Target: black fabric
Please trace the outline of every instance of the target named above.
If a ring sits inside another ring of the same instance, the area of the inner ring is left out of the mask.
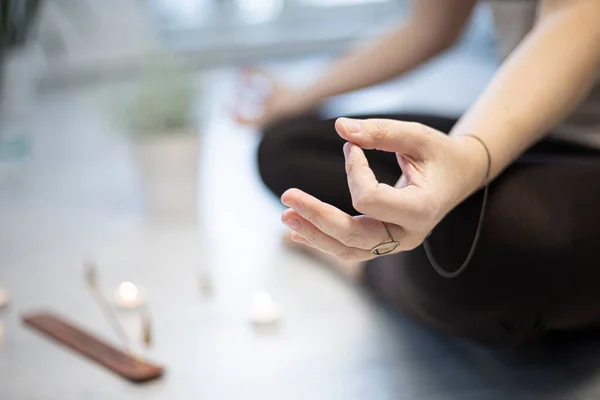
[[[484,228],[474,259],[464,274],[453,280],[444,279],[432,269],[421,247],[413,251],[377,259],[367,263],[365,273],[367,285],[381,299],[426,324],[461,336],[488,343],[506,343],[527,341],[549,331],[579,329],[600,321],[600,248],[600,151],[548,138],[535,145],[492,183]],[[355,214],[347,185],[342,149],[343,141],[334,131],[334,120],[322,120],[312,114],[266,128],[258,153],[258,166],[264,183],[277,197],[290,187],[299,188],[349,213]],[[437,260],[448,270],[456,269],[464,259],[471,245],[480,210],[482,193],[475,193],[447,216],[436,228],[430,240]],[[375,151],[367,151],[370,165],[381,182],[394,184],[402,173],[393,154]],[[457,119],[435,116],[401,114],[397,115],[361,115],[356,118],[379,117],[419,122],[444,132],[451,129]]]
[[[489,202],[482,236],[472,263],[461,277],[451,280],[442,278],[431,267],[421,247],[413,251],[374,260],[366,265],[366,282],[378,297],[421,321],[437,328],[480,341],[494,343],[523,342],[548,331],[584,328],[600,320],[600,270],[598,241],[600,237],[600,151],[551,139],[545,139],[530,149],[491,184]],[[291,187],[299,188],[351,214],[355,214],[346,181],[342,149],[343,141],[334,130],[334,120],[322,120],[314,116],[303,116],[266,129],[258,153],[259,170],[265,184],[278,196]],[[483,194],[475,193],[447,216],[436,228],[430,240],[437,260],[448,270],[456,269],[464,259],[470,247],[477,224]],[[367,151],[370,165],[381,182],[394,184],[402,173],[392,153]],[[433,116],[400,114],[396,115],[361,115],[356,118],[381,117],[422,123],[444,132],[449,132],[457,119]]]

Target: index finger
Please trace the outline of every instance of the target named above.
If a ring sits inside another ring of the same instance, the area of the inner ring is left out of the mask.
[[[379,183],[369,165],[363,150],[354,144],[346,143],[344,147],[344,152],[346,159],[346,170],[348,182],[354,208],[361,213],[382,221],[391,222],[406,228],[416,222],[420,211],[413,185],[403,189],[395,189],[388,185]]]
[[[404,154],[420,160],[430,144],[431,133],[435,131],[428,127],[418,123],[384,119],[370,119],[362,120],[346,118],[339,118],[335,124],[336,130],[341,137],[365,149],[375,149]]]

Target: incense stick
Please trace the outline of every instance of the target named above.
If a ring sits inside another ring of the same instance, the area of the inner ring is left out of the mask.
[[[101,292],[98,287],[98,283],[97,270],[95,264],[87,262],[89,263],[85,263],[85,271],[86,281],[94,300],[101,310],[105,318],[108,322],[121,341],[126,351],[133,359],[137,360],[138,358],[134,353],[129,339],[115,312]]]

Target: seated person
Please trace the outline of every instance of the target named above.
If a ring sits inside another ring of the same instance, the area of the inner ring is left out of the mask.
[[[452,46],[460,35],[477,0],[415,0],[409,20],[374,43],[337,61],[311,87],[293,88],[275,82],[258,119],[240,121],[259,126],[264,134],[258,152],[259,171],[265,184],[288,207],[281,219],[292,231],[290,240],[344,261],[335,264],[358,279],[384,301],[425,324],[450,333],[485,343],[520,343],[540,337],[547,332],[582,329],[600,323],[600,82],[600,0],[493,1],[491,5],[506,59],[474,105],[460,118],[412,114],[366,115],[322,121],[313,111],[328,97],[374,85],[407,72]]]

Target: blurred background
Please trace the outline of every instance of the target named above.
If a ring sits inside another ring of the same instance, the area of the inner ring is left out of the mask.
[[[253,129],[235,124],[231,109],[241,102],[251,109],[255,94],[239,92],[240,67],[259,64],[287,83],[301,85],[314,79],[334,56],[371,38],[401,20],[409,10],[403,0],[0,0],[0,337],[0,399],[325,399],[456,399],[553,398],[585,371],[539,361],[508,363],[483,349],[437,335],[391,314],[317,262],[281,246],[280,204],[264,190],[256,172],[255,151],[259,137]],[[411,110],[458,114],[472,102],[498,66],[491,20],[486,4],[480,4],[458,46],[417,71],[380,86],[331,99],[323,106],[325,115]],[[152,319],[153,343],[149,349],[141,343],[139,310],[120,310],[117,315],[141,355],[165,366],[167,373],[163,379],[144,386],[134,386],[26,328],[20,320],[24,313],[51,309],[116,344],[116,336],[92,299],[84,283],[84,262],[97,264],[100,288],[110,303],[128,302],[118,290],[121,282],[134,282]],[[255,293],[266,293],[282,310],[275,329],[264,332],[252,326]]]

